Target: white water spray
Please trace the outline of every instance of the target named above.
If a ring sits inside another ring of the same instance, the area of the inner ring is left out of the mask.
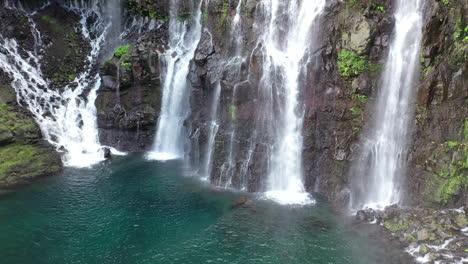
[[[187,78],[189,71],[190,62],[193,58],[197,47],[201,37],[201,1],[196,12],[189,19],[179,18],[177,8],[179,3],[178,0],[172,0],[169,29],[170,35],[169,48],[161,57],[163,67],[165,71],[163,74],[163,92],[161,112],[158,122],[156,136],[153,149],[147,156],[150,159],[163,160],[180,159],[184,158],[185,152],[184,146],[187,140],[187,136],[184,127],[184,122],[190,113],[189,94],[190,90]]]
[[[422,35],[422,22],[423,0],[398,0],[395,16],[396,20],[393,39],[390,46],[390,52],[385,67],[375,109],[376,113],[371,133],[364,143],[364,147],[359,162],[356,176],[363,177],[354,189],[351,204],[352,209],[366,208],[383,209],[384,207],[400,202],[401,180],[405,174],[407,150],[406,146],[408,138],[409,124],[413,115],[412,102],[415,92]]]

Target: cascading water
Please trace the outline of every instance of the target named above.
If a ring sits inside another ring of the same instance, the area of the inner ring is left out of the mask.
[[[211,174],[213,154],[215,143],[216,136],[219,128],[218,113],[218,109],[219,101],[221,90],[221,86],[218,81],[215,89],[212,101],[210,115],[210,121],[208,142],[206,146],[205,153],[205,157],[203,162],[203,166],[201,171],[201,175],[204,180],[208,180],[210,178]]]
[[[12,77],[12,85],[18,96],[18,102],[31,111],[40,127],[44,137],[60,151],[65,151],[63,161],[66,166],[83,167],[89,166],[103,160],[104,156],[103,149],[99,143],[96,114],[96,109],[94,104],[100,84],[100,79],[94,68],[99,57],[108,31],[113,22],[104,20],[103,6],[97,1],[70,1],[64,3],[64,7],[78,14],[81,18],[81,33],[84,39],[89,42],[91,48],[84,71],[74,79],[75,86],[69,85],[57,90],[48,89],[49,81],[42,74],[40,65],[42,50],[46,48],[42,42],[42,37],[36,27],[32,17],[33,13],[28,14],[25,10],[16,10],[23,12],[28,17],[32,33],[36,42],[34,50],[29,50],[19,46],[17,40],[5,38],[0,34],[0,68]],[[19,8],[8,1],[4,3],[7,8]],[[93,23],[89,23],[91,17],[98,17]]]
[[[238,141],[236,140],[237,134],[237,107],[235,103],[236,97],[236,93],[238,84],[241,83],[241,67],[244,60],[242,55],[243,47],[242,17],[241,16],[243,1],[239,0],[236,7],[236,12],[232,24],[231,23],[230,37],[226,39],[226,45],[228,48],[225,55],[227,58],[223,64],[223,70],[229,72],[238,83],[233,86],[232,93],[232,98],[229,107],[230,116],[229,125],[229,130],[228,153],[226,160],[221,166],[219,180],[217,185],[223,186],[227,188],[232,187],[232,179],[236,171],[236,162],[238,146],[237,147]],[[238,187],[243,188],[243,186],[239,186]]]
[[[264,59],[262,83],[262,89],[267,89],[266,93],[270,95],[276,111],[271,113],[268,119],[276,123],[272,127],[274,135],[274,141],[269,162],[269,170],[266,191],[267,197],[281,203],[288,204],[298,204],[311,202],[309,195],[305,190],[302,179],[302,148],[303,140],[302,135],[303,107],[299,100],[301,85],[300,75],[305,72],[311,45],[310,35],[312,27],[318,27],[317,19],[325,7],[325,0],[282,1],[278,0],[272,0],[265,3],[265,8],[270,14],[268,27],[262,39],[264,47]]]
[[[355,180],[351,201],[351,206],[353,210],[364,208],[382,209],[386,206],[400,202],[401,181],[405,173],[405,163],[407,155],[406,147],[409,129],[409,124],[413,115],[412,101],[416,85],[422,34],[422,19],[423,0],[398,0],[395,15],[396,20],[393,39],[390,47],[390,51],[382,78],[381,87],[376,104],[376,114],[370,135],[365,140],[361,157],[353,171]]]
[[[197,47],[201,37],[201,0],[198,6],[197,11],[187,19],[183,17],[179,17],[179,12],[178,8],[180,5],[178,0],[171,0],[171,7],[169,27],[169,48],[165,53],[161,55],[161,63],[164,69],[163,78],[163,93],[161,110],[161,114],[158,121],[156,136],[153,149],[147,156],[150,159],[162,160],[179,159],[184,158],[185,152],[185,146],[187,139],[187,134],[184,128],[184,122],[190,113],[189,94],[189,85],[187,78],[189,71],[190,62],[193,58]]]

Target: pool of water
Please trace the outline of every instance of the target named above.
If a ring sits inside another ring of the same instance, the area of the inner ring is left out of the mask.
[[[97,264],[116,263],[120,264],[147,263],[228,263],[251,264],[272,263],[313,264],[330,263],[385,263],[389,251],[370,239],[354,226],[335,215],[325,202],[318,200],[316,204],[303,207],[282,206],[251,195],[246,205],[235,209],[230,208],[234,201],[246,193],[217,189],[192,177],[187,177],[179,162],[149,162],[138,156],[129,156],[100,164],[90,169],[65,169],[60,175],[42,179],[31,185],[0,197],[0,264],[55,264],[72,263]]]

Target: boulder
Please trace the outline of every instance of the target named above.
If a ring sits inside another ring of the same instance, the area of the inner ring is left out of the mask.
[[[246,204],[248,200],[248,198],[246,196],[242,196],[240,197],[235,200],[231,206],[231,209],[234,209],[242,206]]]

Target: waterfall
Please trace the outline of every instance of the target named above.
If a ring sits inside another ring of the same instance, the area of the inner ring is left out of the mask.
[[[274,124],[270,133],[274,133],[273,144],[269,160],[269,169],[266,190],[267,197],[281,203],[288,204],[297,204],[306,203],[311,201],[305,189],[302,178],[302,148],[303,140],[302,131],[304,108],[299,99],[300,92],[303,81],[301,77],[305,73],[310,53],[311,41],[310,37],[312,28],[318,26],[317,19],[325,7],[325,0],[282,1],[278,0],[272,0],[265,4],[265,9],[270,13],[269,24],[262,39],[264,47],[264,59],[262,83],[262,89],[266,89],[264,93],[269,96],[274,110],[267,114],[267,119]]]
[[[211,174],[213,159],[213,154],[215,145],[215,141],[216,137],[219,127],[218,112],[218,108],[221,90],[221,86],[219,82],[218,82],[215,89],[212,101],[210,112],[210,121],[208,142],[206,146],[205,152],[205,156],[202,169],[201,171],[201,175],[204,180],[209,180]]]
[[[190,64],[201,37],[201,0],[198,6],[197,10],[194,14],[190,14],[188,18],[179,13],[178,7],[181,6],[178,0],[171,0],[171,7],[169,27],[169,49],[161,56],[161,63],[164,70],[163,74],[163,91],[161,113],[158,121],[155,141],[152,151],[146,156],[150,159],[162,160],[179,159],[184,158],[185,152],[185,145],[188,139],[186,131],[184,127],[184,123],[190,113],[190,105],[189,100],[190,86],[187,80]]]
[[[90,43],[91,50],[87,57],[86,67],[73,81],[74,85],[68,85],[60,89],[49,89],[49,81],[43,75],[41,69],[41,52],[47,47],[43,44],[41,35],[37,28],[31,14],[24,10],[15,10],[25,14],[28,18],[32,33],[36,42],[34,50],[28,50],[20,46],[15,39],[8,39],[0,34],[0,68],[13,78],[12,86],[16,91],[19,103],[30,110],[41,129],[44,138],[56,147],[58,151],[65,152],[63,159],[64,165],[76,167],[87,167],[105,159],[103,149],[99,142],[97,124],[96,109],[94,104],[100,84],[100,78],[94,67],[98,61],[107,34],[113,23],[106,20],[98,1],[68,1],[63,5],[68,9],[78,14],[81,18],[80,22],[81,26],[80,31],[84,39]],[[8,8],[16,9],[19,7],[10,5],[6,2]],[[90,19],[97,17],[97,21]]]
[[[356,167],[353,171],[355,178],[351,200],[351,209],[367,208],[382,209],[386,206],[400,202],[401,182],[404,177],[407,157],[407,144],[410,123],[413,115],[413,99],[416,85],[422,34],[422,19],[423,0],[398,0],[395,15],[395,22],[394,36],[391,42],[390,49],[383,74],[379,93],[376,101],[374,122],[371,132],[365,140],[361,156]]]

